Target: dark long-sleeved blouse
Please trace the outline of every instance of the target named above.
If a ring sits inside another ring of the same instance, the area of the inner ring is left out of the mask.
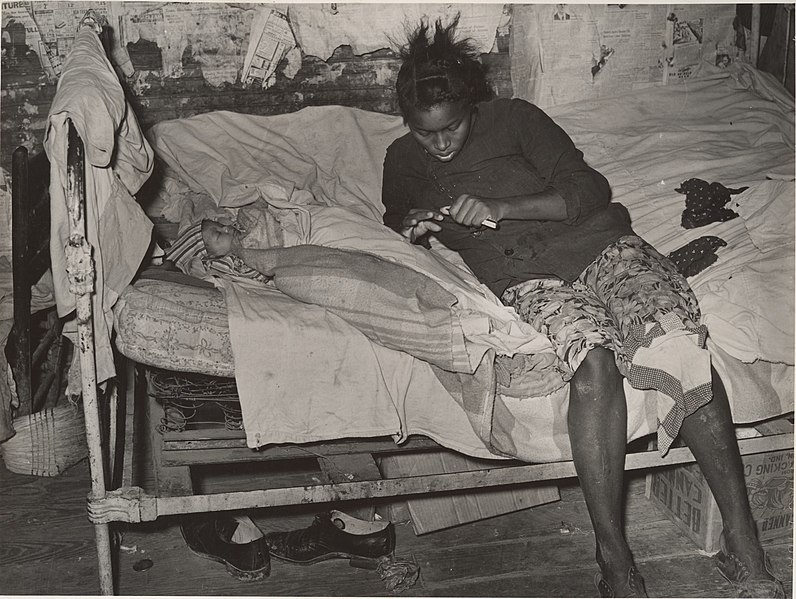
[[[528,279],[553,276],[572,282],[607,247],[622,236],[633,233],[625,207],[610,201],[610,188],[606,179],[584,162],[582,153],[563,130],[539,108],[523,100],[497,99],[479,104],[467,143],[452,161],[443,163],[428,155],[409,133],[393,142],[388,149],[384,164],[382,201],[386,209],[383,223],[397,230],[408,211],[414,208],[439,208],[451,204],[462,193],[488,198],[502,198],[537,193],[552,187],[564,198],[567,217],[564,221],[503,220],[498,230],[482,229],[476,232],[447,218],[441,222],[442,231],[434,235],[447,247],[458,252],[480,280],[499,296],[507,287]]]

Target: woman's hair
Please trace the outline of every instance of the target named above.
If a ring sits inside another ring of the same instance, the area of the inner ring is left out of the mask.
[[[399,106],[405,118],[411,111],[428,110],[441,103],[464,101],[471,105],[491,97],[491,90],[487,82],[484,68],[478,60],[478,53],[471,39],[455,40],[455,33],[459,20],[458,14],[449,25],[443,27],[441,19],[436,20],[433,41],[429,42],[430,25],[424,18],[418,27],[408,35],[407,44],[399,51],[403,63],[399,71],[396,84]]]

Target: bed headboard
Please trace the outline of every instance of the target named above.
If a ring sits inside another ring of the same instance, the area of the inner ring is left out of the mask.
[[[22,146],[15,149],[12,156],[12,250],[14,322],[6,348],[7,359],[14,373],[21,414],[32,413],[38,411],[56,376],[55,372],[43,381],[35,381],[34,370],[45,356],[53,343],[60,342],[62,323],[55,314],[48,315],[48,329],[43,335],[33,336],[33,325],[34,317],[31,313],[31,289],[41,278],[50,266],[49,240],[50,220],[49,192],[50,162],[43,151],[31,157],[27,148]]]
[[[15,225],[12,229],[12,251],[14,270],[20,274],[14,279],[16,296],[18,285],[20,294],[36,282],[49,266],[49,196],[50,164],[45,152],[40,152],[32,157],[24,146],[19,146],[12,154],[12,218]],[[17,269],[18,265],[24,268],[24,273]]]

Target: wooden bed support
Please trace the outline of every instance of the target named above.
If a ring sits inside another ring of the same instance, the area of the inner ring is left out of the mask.
[[[67,269],[71,292],[76,296],[77,345],[80,361],[82,381],[82,396],[91,479],[91,492],[88,497],[89,507],[95,502],[103,503],[108,500],[106,485],[105,464],[97,390],[93,321],[91,298],[94,292],[95,272],[91,254],[92,249],[86,238],[86,223],[85,152],[83,143],[70,119],[68,123],[67,175],[67,202],[70,236],[66,247]],[[95,525],[95,535],[99,564],[99,581],[102,594],[114,594],[110,533],[108,521],[93,521]]]
[[[760,54],[760,37],[761,15],[761,8],[760,4],[752,4],[751,24],[750,59],[753,66],[757,67]]]

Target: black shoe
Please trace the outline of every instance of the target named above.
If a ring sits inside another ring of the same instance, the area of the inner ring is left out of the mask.
[[[352,566],[372,569],[378,566],[379,558],[393,554],[395,547],[395,529],[391,522],[370,522],[357,519],[337,510],[325,513],[317,514],[313,523],[307,528],[292,531],[266,533],[265,538],[273,557],[297,564],[307,565],[334,558],[342,558],[349,559]]]
[[[230,517],[220,517],[184,518],[181,527],[181,532],[189,548],[198,555],[224,564],[228,573],[241,581],[248,582],[260,580],[270,574],[271,566],[269,551],[264,537],[242,544],[231,542],[239,523]]]
[[[785,599],[786,595],[783,584],[773,573],[769,557],[764,552],[764,575],[751,575],[749,568],[738,556],[727,549],[723,531],[720,537],[720,551],[714,556],[719,573],[734,586],[738,598],[762,598]]]
[[[596,585],[601,597],[605,598],[620,597],[648,597],[644,580],[635,566],[631,566],[628,571],[626,580],[621,587],[614,588],[603,578],[602,573],[595,574],[595,585]]]

